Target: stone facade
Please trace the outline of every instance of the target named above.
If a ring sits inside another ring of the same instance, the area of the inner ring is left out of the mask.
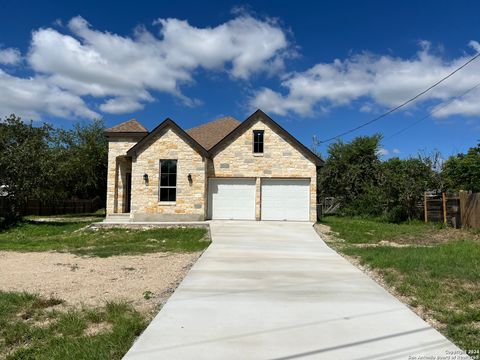
[[[124,204],[125,199],[124,195],[126,173],[131,171],[131,159],[126,157],[126,152],[138,142],[138,137],[133,136],[131,137],[117,137],[109,139],[108,148],[107,192],[106,209],[107,214],[119,213],[123,213],[125,209]]]
[[[183,139],[185,135],[173,127],[167,127],[155,134],[144,143],[132,158],[127,156],[127,151],[139,141],[139,137],[114,137],[109,139],[107,198],[107,215],[125,212],[125,197],[124,193],[126,174],[131,172],[131,197],[130,216],[133,221],[200,221],[206,219],[208,202],[208,178],[220,177],[237,178],[256,178],[256,219],[261,220],[261,185],[263,179],[269,178],[310,179],[310,221],[316,221],[316,195],[317,165],[307,158],[292,140],[280,134],[259,116],[250,127],[237,137],[230,140],[221,146],[210,159],[201,154]],[[159,202],[159,191],[160,159],[177,159],[177,194],[175,202]],[[253,154],[253,130],[264,130],[264,154]],[[144,179],[144,174],[148,175],[148,183]]]
[[[132,159],[132,192],[131,213],[134,221],[196,221],[205,219],[206,162],[203,157],[171,129],[166,129],[144,145],[136,157]],[[177,194],[175,202],[159,202],[159,185],[160,163],[162,159],[168,160],[172,159],[177,160]],[[148,183],[144,179],[144,174],[148,174]],[[190,173],[192,181],[187,178]]]
[[[293,178],[310,179],[310,221],[316,221],[316,188],[317,172],[316,165],[302,154],[293,143],[280,135],[259,117],[248,130],[244,131],[240,136],[225,144],[208,163],[208,177],[248,177],[257,179],[256,186],[257,191],[256,198],[256,219],[261,220],[261,178]],[[264,130],[264,154],[253,154],[253,130]]]

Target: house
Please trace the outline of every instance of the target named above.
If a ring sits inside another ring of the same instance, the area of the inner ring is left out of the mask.
[[[185,131],[171,119],[167,119],[150,132],[134,118],[104,131],[109,143],[107,197],[107,217],[126,216],[132,221],[202,221],[208,219],[281,220],[316,221],[317,168],[324,163],[320,158],[297,140],[261,110],[257,110],[242,123],[230,117],[225,117]]]

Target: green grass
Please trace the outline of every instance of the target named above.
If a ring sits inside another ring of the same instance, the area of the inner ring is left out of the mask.
[[[428,235],[428,233],[436,229],[436,226],[418,221],[414,221],[401,224],[394,224],[381,221],[377,219],[367,218],[355,218],[347,217],[327,216],[322,219],[322,223],[329,225],[334,232],[338,233],[340,238],[344,239],[348,243],[376,243],[382,240],[393,240],[400,237],[415,237],[423,235]]]
[[[71,309],[67,311],[57,311],[50,306],[58,304],[58,300],[44,299],[31,294],[0,291],[0,358],[11,359],[35,359],[39,360],[48,359],[121,359],[133,342],[146,326],[146,318],[129,305],[122,303],[107,303],[105,307],[93,308]]]
[[[79,230],[89,222],[41,222],[27,221],[7,230],[0,232],[0,250],[19,251],[53,251],[68,252],[80,255],[86,255],[104,257],[119,255],[127,255],[148,253],[164,251],[181,252],[190,252],[199,251],[207,247],[210,242],[206,237],[206,230],[202,228],[161,228],[145,230],[119,229]]]
[[[361,263],[376,271],[394,291],[404,296],[412,307],[436,320],[438,330],[463,349],[477,349],[480,342],[480,242],[475,231],[444,229],[418,222],[395,225],[382,222],[375,219],[360,219],[344,217],[327,217],[323,222],[331,226],[332,231],[336,232],[345,243],[331,243],[339,251],[359,259]],[[406,247],[370,246],[383,240],[394,242],[400,240]],[[442,241],[428,241],[428,238],[440,237]],[[363,243],[370,247],[358,246]],[[420,244],[429,246],[416,246]]]

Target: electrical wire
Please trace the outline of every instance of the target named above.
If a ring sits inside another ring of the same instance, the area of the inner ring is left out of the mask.
[[[459,99],[463,97],[472,91],[480,87],[480,82],[473,87],[470,88],[461,94],[452,98],[446,102],[437,107],[432,111],[430,113],[411,124],[385,138],[384,140],[388,140],[404,132],[430,117],[453,102],[454,101]]]
[[[387,116],[405,106],[414,101],[443,82],[468,65],[480,57],[480,53],[478,53],[462,65],[450,73],[446,76],[424,90],[406,101],[382,114],[364,123],[349,130],[343,132],[337,135],[324,140],[319,141],[320,144],[329,142],[344,136],[358,130]]]

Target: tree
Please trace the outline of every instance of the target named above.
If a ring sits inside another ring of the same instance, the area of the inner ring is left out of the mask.
[[[20,211],[27,198],[35,198],[42,199],[55,197],[55,168],[53,160],[53,149],[49,146],[52,142],[52,126],[45,124],[39,127],[34,127],[32,123],[28,124],[22,122],[20,118],[12,114],[0,123],[0,183],[3,187],[8,208],[6,212],[5,223],[9,224],[18,220],[21,215]]]
[[[480,192],[480,141],[479,144],[475,147],[470,148],[466,154],[459,154],[451,157],[444,162],[442,174],[445,182],[445,187],[450,190],[470,190],[476,192]]]
[[[382,163],[381,169],[382,175],[382,182],[379,191],[383,192],[384,207],[388,220],[395,222],[414,219],[418,214],[417,204],[422,198],[424,191],[435,188],[436,184],[436,174],[432,167],[431,157],[419,157],[406,159],[392,158]]]
[[[349,143],[337,142],[330,145],[328,149],[328,157],[324,165],[319,172],[319,179],[318,183],[320,195],[324,197],[329,196],[335,197],[341,202],[344,207],[354,212],[363,212],[368,210],[364,207],[367,204],[372,215],[379,211],[377,207],[378,199],[372,199],[375,195],[375,187],[378,186],[380,179],[380,163],[379,154],[381,135],[370,136],[358,137]]]
[[[59,176],[61,179],[62,187],[68,197],[74,196],[81,198],[90,199],[98,196],[104,199],[106,192],[107,172],[108,150],[108,143],[103,134],[105,128],[103,121],[98,119],[89,124],[82,124],[78,123],[70,130],[58,130],[57,156]]]

